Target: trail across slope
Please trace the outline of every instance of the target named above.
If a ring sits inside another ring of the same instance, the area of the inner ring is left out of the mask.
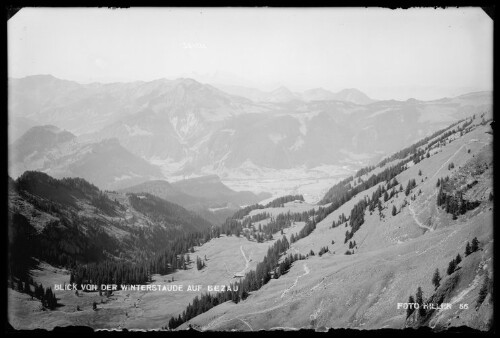
[[[430,179],[434,178],[444,167],[450,160],[458,154],[461,149],[465,147],[465,144],[464,144],[453,154],[441,165],[439,169],[437,169],[433,176],[432,175]],[[470,144],[470,141],[469,142]]]
[[[282,299],[285,295],[287,293],[293,288],[297,285],[299,278],[303,277],[304,276],[309,274],[310,272],[309,268],[307,266],[305,262],[303,265],[304,270],[304,274],[301,275],[296,278],[293,284],[289,288],[285,289],[281,295],[281,297]]]
[[[237,318],[237,319],[245,324],[249,327],[252,332],[253,330],[253,329],[249,323],[244,320],[240,318]]]
[[[235,273],[235,275],[242,276],[243,276],[248,268],[249,268],[250,258],[247,258],[243,249],[242,245],[241,244],[240,249],[241,253],[245,261],[245,268],[239,272]]]
[[[409,206],[409,210],[412,217],[419,227],[427,230],[431,231],[435,230],[433,228],[424,224],[418,219],[418,215],[413,208],[413,206],[410,198]],[[428,182],[432,180],[444,167],[447,163],[459,153],[465,146],[465,144],[460,147],[441,165],[434,173],[430,178]],[[436,195],[436,191],[433,192],[433,193],[428,196],[424,202],[425,203],[429,201],[432,197]],[[472,141],[472,140],[468,142],[469,143],[473,142]]]
[[[417,224],[420,227],[427,230],[431,231],[435,230],[432,227],[428,226],[427,226],[419,221],[413,208],[411,201],[410,201],[409,205],[409,209],[410,213],[414,220]]]

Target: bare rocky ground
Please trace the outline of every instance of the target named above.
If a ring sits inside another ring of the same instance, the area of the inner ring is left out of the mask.
[[[321,247],[328,246],[330,253],[295,262],[288,273],[270,282],[238,304],[228,302],[218,306],[182,325],[180,330],[190,325],[203,330],[256,330],[311,328],[405,328],[406,310],[397,308],[397,303],[406,302],[420,285],[426,299],[435,291],[430,279],[437,267],[444,278],[449,263],[459,252],[463,259],[458,272],[460,280],[445,301],[453,304],[453,308],[435,313],[428,326],[438,328],[465,325],[484,330],[488,328],[493,306],[489,295],[476,311],[475,303],[487,270],[492,277],[493,255],[493,204],[487,199],[492,188],[491,135],[485,132],[491,129],[488,125],[478,127],[473,131],[437,150],[431,156],[397,176],[397,180],[405,187],[409,179],[416,179],[417,186],[411,192],[417,197],[413,201],[402,192],[383,204],[382,219],[377,211],[365,213],[365,222],[352,238],[357,244],[353,255],[343,255],[348,248],[344,241],[345,233],[350,227],[341,226],[331,229],[331,224],[343,213],[348,216],[354,204],[366,195],[370,196],[377,187],[364,191],[324,219],[310,235],[293,244],[290,251],[306,254],[312,249],[316,254]],[[56,291],[60,307],[53,311],[42,311],[40,302],[9,288],[9,321],[16,328],[48,328],[70,325],[86,325],[99,329],[158,329],[164,327],[172,315],[178,316],[199,292],[117,291],[110,297],[100,296],[96,293],[84,293],[77,296],[71,291]],[[232,281],[235,273],[250,271],[263,258],[273,241],[262,243],[251,242],[243,238],[222,236],[194,249],[195,253],[190,254],[192,261],[207,256],[207,267],[198,272],[193,262],[187,270],[164,276],[154,275],[152,284],[171,285],[202,285],[205,293],[207,285],[226,284]],[[436,207],[436,180],[447,175],[467,181],[473,176],[478,182],[468,191],[469,197],[483,201],[479,207],[453,220],[451,215]],[[70,282],[68,272],[41,263],[40,269],[32,272],[34,280],[46,286]],[[284,208],[260,209],[251,214],[269,212],[274,215],[284,211],[299,212],[310,210],[314,205],[303,203],[287,203]],[[465,243],[475,237],[480,241],[480,250],[466,257],[464,253]],[[284,232],[288,237],[302,229],[303,223],[298,222]],[[471,174],[478,163],[487,163],[490,167],[477,175]],[[393,204],[399,212],[393,217],[391,212]],[[98,303],[97,311],[91,310],[94,300]],[[459,304],[469,304],[468,309],[460,309]],[[447,169],[450,162],[454,163],[455,169]]]

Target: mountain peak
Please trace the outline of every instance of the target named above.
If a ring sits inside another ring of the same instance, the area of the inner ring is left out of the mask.
[[[351,102],[357,104],[364,105],[372,103],[376,101],[367,96],[366,94],[355,88],[349,88],[339,91],[341,92],[336,93],[337,100]]]
[[[317,101],[334,100],[336,99],[336,95],[330,91],[327,90],[323,88],[317,87],[319,88],[315,88],[304,91],[302,95],[302,98],[307,101]]]
[[[266,101],[273,102],[287,102],[291,101],[296,100],[299,98],[287,88],[283,86],[281,86],[269,93],[268,97],[267,97]]]
[[[13,145],[12,151],[15,159],[21,161],[27,156],[32,154],[35,152],[39,152],[53,148],[61,144],[76,139],[75,135],[65,130],[63,130],[53,125],[45,125],[41,126],[35,126],[26,131]]]
[[[185,78],[181,77],[183,78],[177,78],[174,82],[179,84],[190,85],[202,86],[205,85],[201,83],[194,79],[190,78]]]
[[[421,102],[423,102],[419,100],[414,98],[410,98],[405,101],[408,103],[415,104]]]
[[[46,85],[54,86],[69,85],[67,84],[76,85],[80,85],[76,82],[71,80],[62,79],[54,76],[50,74],[39,74],[35,75],[31,75],[21,78],[11,78],[15,81],[19,81],[22,83],[35,86],[48,86]]]

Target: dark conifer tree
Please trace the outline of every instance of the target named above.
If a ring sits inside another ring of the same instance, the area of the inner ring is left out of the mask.
[[[421,318],[424,316],[425,316],[425,310],[422,305],[423,305],[424,301],[423,300],[423,292],[420,286],[417,289],[415,302],[420,305],[419,306],[418,313]]]
[[[436,290],[439,287],[441,279],[441,277],[439,273],[439,270],[436,268],[435,272],[432,279],[432,282]]]
[[[479,248],[479,242],[477,238],[475,236],[471,243],[471,252],[476,252]]]
[[[482,285],[480,289],[478,298],[476,304],[476,310],[478,309],[481,304],[482,304],[488,293],[490,289],[490,279],[488,273],[486,273],[486,275]]]
[[[27,281],[24,282],[24,287],[23,291],[28,294],[30,295],[32,294],[29,282]]]
[[[449,262],[449,265],[447,270],[447,274],[450,275],[454,272],[456,268],[456,263],[454,258],[453,260]]]
[[[466,257],[471,254],[472,250],[471,252],[471,247],[468,241],[467,241],[465,249],[465,255]]]
[[[412,306],[409,306],[407,309],[406,318],[407,318],[414,312],[415,308],[414,309],[413,305],[415,302],[414,296],[410,295],[408,301],[409,304],[412,304]]]

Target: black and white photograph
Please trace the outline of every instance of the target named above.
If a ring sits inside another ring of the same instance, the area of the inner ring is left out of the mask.
[[[366,332],[372,330],[443,332],[466,330],[483,333],[494,331],[493,140],[493,14],[482,7],[314,7],[304,8],[282,7],[24,7],[10,10],[7,22],[7,239],[7,320],[10,331],[82,327],[94,330],[240,332],[311,330],[316,333],[346,329]]]

